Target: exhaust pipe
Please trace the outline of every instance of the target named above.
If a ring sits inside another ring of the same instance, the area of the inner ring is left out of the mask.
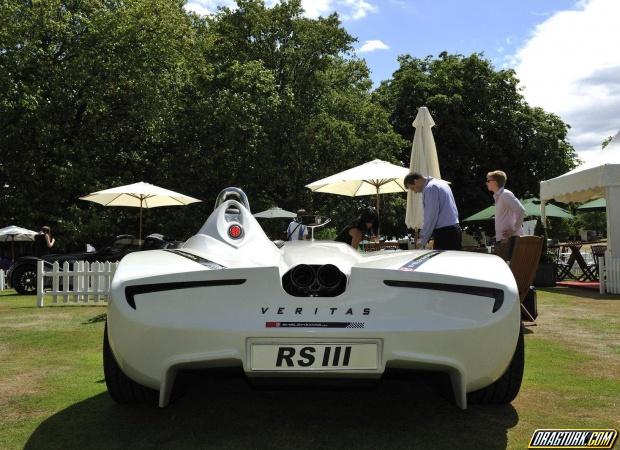
[[[308,290],[315,280],[315,273],[312,267],[308,265],[303,264],[297,266],[291,271],[290,275],[291,283],[295,288],[304,292]]]
[[[343,274],[335,265],[331,264],[327,264],[320,267],[317,272],[317,280],[319,284],[322,291],[326,291],[326,293],[332,291],[339,286],[342,280]]]

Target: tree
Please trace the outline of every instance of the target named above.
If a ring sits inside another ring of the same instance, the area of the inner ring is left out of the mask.
[[[303,17],[300,0],[285,1],[269,9],[259,0],[239,0],[237,10],[222,8],[214,17],[201,17],[183,10],[183,2],[166,0],[56,0],[41,2],[18,1],[0,3],[0,146],[3,150],[0,159],[0,221],[35,227],[48,223],[63,237],[58,242],[89,242],[106,235],[137,230],[136,210],[124,208],[105,208],[76,200],[80,196],[96,190],[143,180],[202,199],[204,203],[183,208],[165,208],[145,212],[144,230],[162,232],[183,238],[195,232],[210,211],[218,191],[234,184],[246,190],[256,211],[276,204],[294,209],[300,206],[340,218],[338,226],[351,217],[360,201],[308,192],[304,184],[377,157],[393,160],[408,144],[392,130],[386,112],[372,100],[370,79],[365,63],[350,54],[354,38],[345,31],[336,15],[314,20]]]
[[[390,112],[390,121],[398,133],[409,141],[413,138],[414,129],[411,125],[419,106],[428,106],[437,125],[433,129],[443,178],[450,181],[461,216],[465,217],[488,205],[491,199],[484,185],[486,172],[497,169],[505,170],[509,177],[508,187],[519,197],[538,194],[540,181],[560,175],[574,167],[575,151],[566,139],[568,127],[560,118],[539,108],[532,108],[525,101],[518,88],[518,81],[513,70],[495,70],[490,62],[477,53],[466,57],[443,52],[436,59],[430,56],[422,59],[407,55],[399,57],[400,66],[389,80],[383,81],[375,93],[376,100]],[[399,156],[404,161],[410,161],[407,151]]]
[[[105,210],[77,201],[77,197],[93,190],[143,179],[147,181],[175,130],[180,93],[187,84],[192,63],[192,38],[194,34],[190,20],[182,8],[182,2],[136,0],[131,2],[91,0],[54,2],[2,2],[0,13],[7,28],[0,36],[0,106],[0,147],[4,149],[0,166],[0,187],[6,208],[2,208],[2,222],[16,222],[36,226],[50,222],[58,233],[67,235],[64,241],[89,240],[123,230],[134,229],[134,213],[123,209]],[[131,217],[131,229],[126,221]]]

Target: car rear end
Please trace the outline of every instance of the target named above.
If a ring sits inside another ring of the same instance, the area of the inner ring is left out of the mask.
[[[505,263],[496,257],[455,252],[404,252],[362,259],[342,272],[346,279],[344,289],[332,296],[316,296],[285,290],[285,277],[302,262],[291,258],[286,266],[235,268],[199,265],[189,260],[182,262],[168,252],[155,251],[130,255],[122,261],[114,280],[108,318],[110,344],[115,357],[123,371],[137,382],[160,391],[160,405],[166,405],[177,371],[186,368],[242,367],[248,377],[263,378],[377,379],[389,368],[445,372],[449,375],[460,406],[465,407],[467,393],[488,385],[501,376],[510,362],[519,334],[519,305],[514,279]],[[321,267],[337,263],[310,258],[305,260],[317,279]],[[173,261],[175,272],[170,273]]]

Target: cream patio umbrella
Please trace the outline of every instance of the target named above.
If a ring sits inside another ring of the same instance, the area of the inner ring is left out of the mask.
[[[376,207],[377,215],[379,215],[379,194],[403,192],[406,190],[404,186],[404,178],[410,171],[404,167],[395,165],[385,161],[377,159],[369,162],[338,173],[317,181],[311,183],[305,186],[315,192],[329,193],[354,197],[359,196],[376,195]]]
[[[254,217],[259,218],[266,218],[270,219],[277,218],[293,218],[298,217],[296,213],[285,210],[279,207],[273,207],[269,209],[255,214],[254,213]]]
[[[139,239],[141,239],[142,225],[142,209],[166,206],[180,206],[202,201],[197,199],[144,182],[140,182],[132,184],[117,187],[95,192],[79,198],[101,204],[105,206],[117,206],[140,207],[140,212]]]
[[[432,132],[432,128],[435,124],[427,107],[420,107],[415,119],[412,124],[416,129],[414,136],[410,161],[410,171],[414,171],[426,176],[431,176],[437,179],[441,179],[440,171],[435,143]],[[423,228],[423,213],[422,194],[408,191],[407,196],[407,204],[405,222],[408,228],[419,229]]]
[[[12,262],[15,258],[14,242],[19,241],[34,241],[34,238],[37,234],[37,232],[17,226],[11,225],[0,229],[0,242],[11,242],[11,248]]]

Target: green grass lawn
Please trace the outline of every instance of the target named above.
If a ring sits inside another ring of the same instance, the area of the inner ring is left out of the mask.
[[[249,448],[526,448],[532,433],[537,428],[620,428],[620,297],[599,297],[593,292],[557,288],[539,292],[539,322],[526,336],[526,365],[524,382],[519,395],[511,406],[473,406],[463,412],[421,382],[400,379],[387,381],[370,390],[325,390],[317,389],[259,390],[250,388],[242,377],[223,379],[208,377],[197,378],[177,400],[165,409],[143,406],[119,406],[112,402],[106,392],[101,363],[101,344],[105,306],[54,306],[35,308],[36,298],[17,296],[11,291],[0,292],[0,449],[52,449]]]

